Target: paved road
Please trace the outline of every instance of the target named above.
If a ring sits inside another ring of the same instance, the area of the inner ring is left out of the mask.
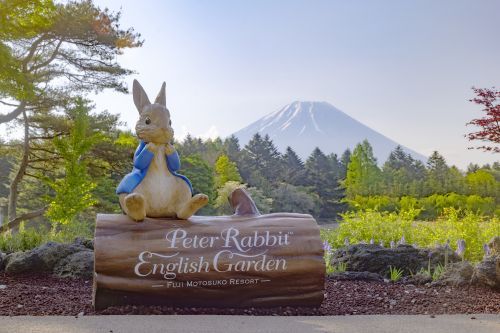
[[[343,316],[321,317],[261,317],[239,316],[93,316],[76,318],[72,317],[0,317],[0,333],[136,333],[143,332],[152,333],[177,332],[181,333],[194,332],[240,333],[255,332],[262,333],[266,332],[279,333],[331,332],[348,333],[412,333],[416,332],[437,333],[500,333],[500,315],[446,315],[433,317],[427,316]]]

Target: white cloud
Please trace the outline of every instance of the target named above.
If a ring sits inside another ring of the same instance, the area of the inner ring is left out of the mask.
[[[205,133],[200,135],[200,137],[204,140],[210,139],[214,139],[218,137],[219,135],[220,137],[219,132],[215,125],[212,125]]]

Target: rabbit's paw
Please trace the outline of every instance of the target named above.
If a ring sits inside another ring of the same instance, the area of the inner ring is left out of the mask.
[[[131,193],[125,197],[125,211],[129,217],[136,221],[143,221],[146,216],[146,211],[145,207],[146,205],[144,196],[138,193]]]
[[[177,213],[177,217],[181,219],[186,219],[192,216],[197,211],[208,203],[209,199],[207,195],[203,194],[197,194],[194,196],[187,202],[185,204],[179,212]]]

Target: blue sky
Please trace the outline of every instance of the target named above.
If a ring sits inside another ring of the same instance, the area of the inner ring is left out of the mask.
[[[137,78],[153,100],[162,82],[167,81],[167,105],[171,111],[177,136],[183,136],[188,132],[198,136],[228,135],[295,100],[310,100],[327,101],[358,120],[396,141],[425,155],[437,150],[443,154],[449,163],[464,168],[469,162],[490,163],[498,159],[498,155],[467,150],[468,143],[463,136],[468,130],[464,123],[482,115],[478,107],[468,101],[472,96],[471,86],[486,87],[500,86],[500,46],[498,34],[500,30],[500,1],[471,0],[409,1],[215,1],[139,1],[95,0],[99,6],[122,11],[122,25],[133,27],[144,36],[145,43],[142,48],[125,52],[119,62],[139,72],[128,80]],[[121,114],[130,128],[134,125],[137,115],[131,96],[105,92],[95,97],[97,108]]]

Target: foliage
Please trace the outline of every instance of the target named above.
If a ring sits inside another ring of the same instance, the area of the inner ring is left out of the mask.
[[[342,210],[343,206],[340,201],[343,197],[343,192],[339,186],[340,174],[340,163],[335,155],[326,156],[319,148],[315,148],[305,163],[305,185],[311,188],[312,192],[316,193],[318,197],[319,207],[319,217],[325,218],[334,217]]]
[[[219,188],[229,181],[241,182],[242,180],[235,162],[231,161],[227,155],[223,154],[217,160],[215,164],[215,171],[216,175],[215,180],[215,184],[216,188]]]
[[[214,183],[214,172],[210,165],[206,162],[198,155],[191,155],[182,157],[181,170],[178,172],[188,177],[192,183],[194,193],[202,193],[206,194],[211,201],[215,198]]]
[[[5,25],[0,26],[0,102],[13,108],[10,112],[0,115],[0,123],[21,124],[24,130],[23,142],[14,142],[18,151],[13,154],[15,162],[9,186],[9,220],[13,221],[18,217],[18,200],[21,204],[19,211],[40,210],[39,202],[28,203],[22,199],[24,188],[37,188],[28,183],[40,181],[40,172],[46,178],[57,179],[59,169],[52,166],[62,159],[52,141],[55,138],[68,135],[67,119],[60,115],[82,95],[91,92],[98,92],[104,89],[111,89],[122,92],[127,92],[127,87],[122,80],[133,71],[121,67],[117,60],[124,49],[138,47],[143,45],[139,35],[131,29],[121,29],[120,24],[120,13],[114,13],[106,9],[101,9],[88,0],[72,1],[64,3],[40,0],[30,1],[6,0],[1,2],[0,19]],[[111,118],[105,111],[95,118]]]
[[[440,244],[444,244],[448,241],[452,244],[457,244],[457,241],[463,239],[467,245],[464,255],[465,259],[476,261],[481,259],[483,255],[483,245],[493,237],[500,234],[500,218],[494,217],[488,219],[473,212],[465,212],[452,208],[444,209],[443,215],[433,222],[414,221],[419,211],[412,210],[389,213],[371,210],[360,211],[343,214],[343,219],[336,230],[322,230],[322,237],[336,248],[343,246],[346,238],[352,243],[369,242],[372,238],[374,242],[388,244],[399,240],[404,236],[406,244],[415,244],[422,247],[434,247]]]
[[[8,253],[29,250],[49,241],[64,243],[72,242],[77,237],[90,239],[93,238],[93,225],[86,223],[72,221],[66,225],[60,225],[59,228],[53,229],[49,229],[44,226],[32,227],[25,227],[25,223],[21,223],[18,231],[14,233],[12,229],[0,234],[0,251]]]
[[[487,151],[496,152],[496,153],[500,152],[500,128],[499,124],[500,118],[500,90],[494,89],[478,88],[472,87],[476,97],[470,100],[470,101],[483,107],[482,111],[485,113],[484,118],[475,118],[466,125],[473,125],[479,127],[479,130],[470,133],[465,136],[472,141],[478,141],[485,142],[485,144],[475,148]]]
[[[217,209],[217,213],[227,215],[233,214],[234,212],[229,204],[228,199],[231,192],[238,188],[243,188],[247,190],[254,201],[257,207],[261,213],[269,213],[271,209],[272,200],[264,195],[262,191],[256,188],[251,187],[247,187],[247,185],[238,182],[232,181],[228,181],[224,186],[218,189],[217,193],[217,197],[215,201],[215,208]]]
[[[92,190],[97,186],[90,178],[87,170],[86,155],[96,143],[103,139],[99,133],[93,133],[89,131],[89,108],[85,106],[83,100],[77,100],[76,107],[69,112],[73,119],[73,124],[69,136],[54,138],[53,143],[57,151],[64,162],[64,178],[53,180],[46,178],[46,180],[55,193],[54,197],[50,201],[46,216],[54,223],[68,224],[71,221],[80,213],[89,207],[96,203],[96,201],[92,194]]]
[[[21,223],[19,229],[17,233],[13,233],[10,230],[1,234],[0,235],[0,250],[9,253],[19,251],[25,251],[33,248],[42,244],[45,239],[40,231],[33,228],[25,228],[24,223]]]
[[[272,212],[285,212],[306,213],[314,215],[317,215],[319,211],[320,199],[316,193],[310,193],[306,188],[292,185],[287,183],[280,183],[271,191],[272,205]]]
[[[373,149],[367,140],[364,140],[363,142],[357,145],[351,155],[347,170],[347,174],[344,183],[346,190],[346,197],[351,198],[358,194],[362,195],[373,194],[377,194],[379,190],[380,184],[379,180],[380,178],[381,172],[377,165],[377,161],[373,154]]]
[[[498,215],[498,206],[495,201],[495,197],[482,197],[476,194],[470,195],[462,195],[454,193],[446,194],[434,194],[428,197],[418,198],[407,196],[399,198],[382,195],[376,196],[362,196],[358,195],[347,201],[351,210],[370,210],[394,212],[413,210],[418,212],[417,218],[424,220],[434,220],[444,213],[445,208],[454,208],[464,213],[469,210],[479,215],[490,216]]]
[[[390,279],[392,282],[396,282],[400,280],[403,274],[403,269],[399,269],[391,266],[388,268],[390,269],[389,272]]]

